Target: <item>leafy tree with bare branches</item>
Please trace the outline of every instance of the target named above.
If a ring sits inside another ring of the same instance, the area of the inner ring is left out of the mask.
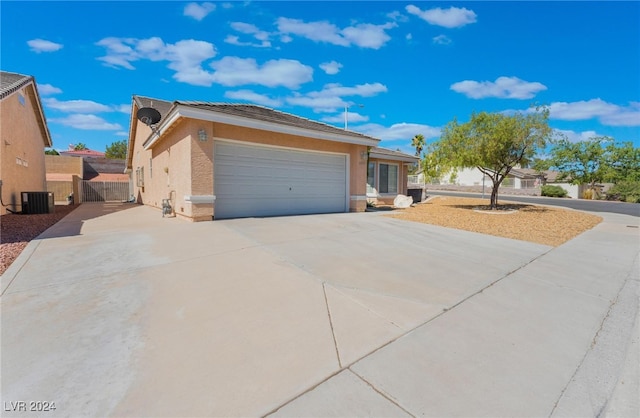
[[[532,159],[538,149],[544,148],[552,138],[552,129],[548,126],[549,109],[542,107],[537,107],[529,112],[517,112],[512,114],[479,112],[472,114],[470,120],[465,123],[460,123],[455,119],[446,125],[439,140],[435,144],[435,150],[440,160],[448,162],[449,167],[470,168],[475,167],[492,181],[492,189],[490,201],[490,209],[497,209],[499,186],[514,167],[526,164]]]

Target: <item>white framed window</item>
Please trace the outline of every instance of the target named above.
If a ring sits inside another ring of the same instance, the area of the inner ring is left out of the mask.
[[[137,187],[144,187],[144,167],[138,167],[136,170],[136,183]]]
[[[372,193],[376,186],[375,180],[376,176],[376,163],[371,161],[369,161],[367,171],[367,193]]]
[[[379,163],[378,168],[378,179],[379,185],[378,189],[379,193],[384,194],[398,194],[398,179],[399,167],[395,164]]]

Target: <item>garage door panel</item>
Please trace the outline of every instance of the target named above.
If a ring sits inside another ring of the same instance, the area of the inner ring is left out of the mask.
[[[218,141],[215,148],[214,167],[216,201],[215,206],[215,218],[220,218],[342,212],[347,209],[347,176],[346,155],[321,153],[267,147],[256,145],[248,145]]]

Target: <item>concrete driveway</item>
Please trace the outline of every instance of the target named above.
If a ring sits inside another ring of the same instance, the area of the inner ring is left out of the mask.
[[[2,416],[484,416],[595,416],[608,412],[618,416],[637,416],[639,242],[638,218],[612,214],[592,230],[557,248],[387,218],[378,213],[322,215],[193,223],[162,217],[159,211],[148,207],[113,204],[84,204],[33,242],[2,278]],[[44,402],[55,403],[55,412],[29,412],[45,406]]]

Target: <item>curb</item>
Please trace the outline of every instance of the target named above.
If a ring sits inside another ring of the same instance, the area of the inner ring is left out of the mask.
[[[0,277],[0,296],[4,295],[7,290],[24,266],[41,243],[41,239],[37,239],[31,240],[9,267]]]

